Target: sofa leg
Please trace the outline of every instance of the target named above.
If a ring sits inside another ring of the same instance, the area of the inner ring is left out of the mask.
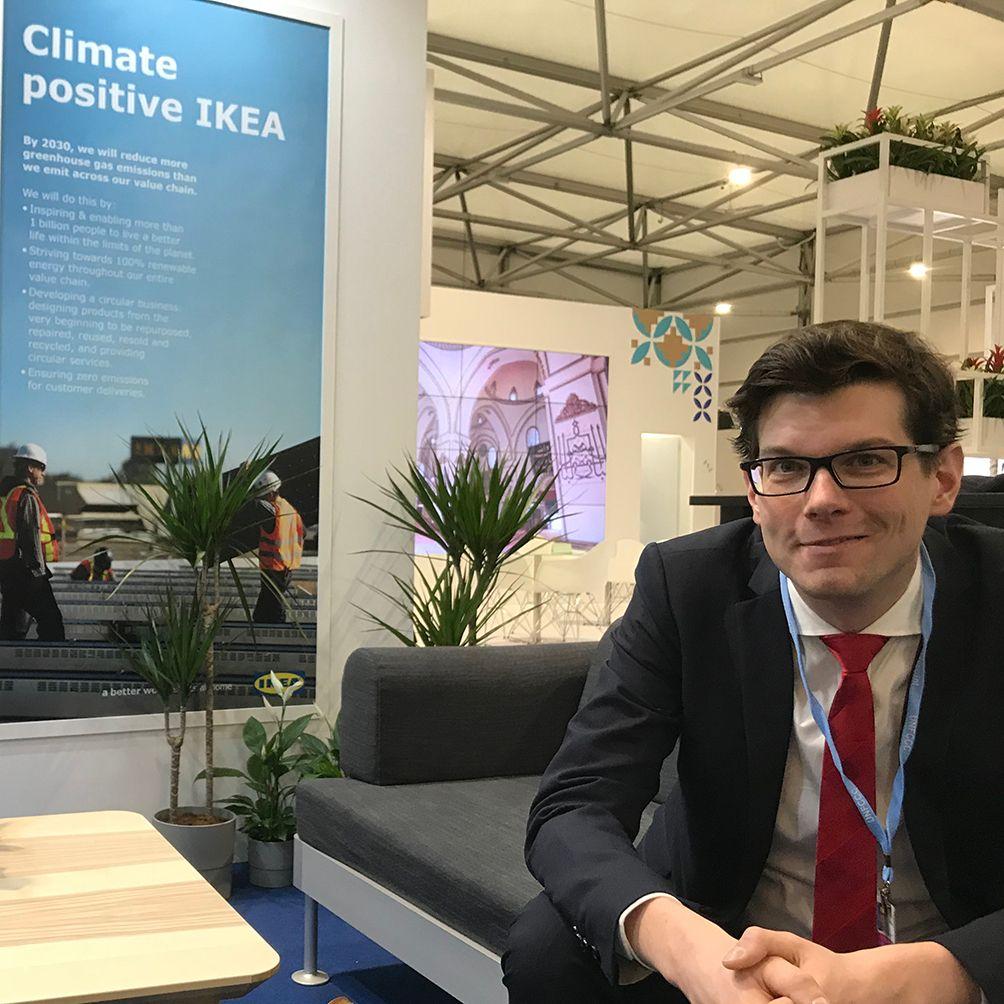
[[[304,894],[304,959],[303,968],[293,973],[291,978],[293,982],[302,985],[320,985],[326,983],[330,978],[329,974],[317,969],[317,940],[318,936],[317,903],[314,899]]]

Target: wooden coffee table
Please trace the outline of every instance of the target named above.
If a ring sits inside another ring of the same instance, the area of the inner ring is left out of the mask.
[[[97,812],[0,819],[0,1004],[27,1004],[111,1001],[211,1003],[244,995],[279,969],[278,955],[142,816],[126,811]]]

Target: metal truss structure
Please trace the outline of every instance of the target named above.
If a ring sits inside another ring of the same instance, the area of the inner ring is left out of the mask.
[[[730,299],[782,290],[796,291],[799,321],[809,318],[813,280],[813,229],[780,225],[769,217],[815,199],[816,155],[823,126],[729,105],[714,96],[732,84],[755,84],[777,67],[875,27],[881,27],[866,107],[876,108],[893,24],[930,3],[948,4],[1004,22],[1003,0],[887,0],[875,13],[824,31],[817,24],[854,0],[820,0],[798,12],[647,79],[633,80],[613,75],[609,69],[605,0],[595,0],[596,68],[581,67],[430,33],[427,58],[440,80],[460,78],[475,85],[463,91],[436,86],[435,102],[527,122],[527,132],[468,158],[436,151],[433,199],[434,232],[434,283],[502,292],[531,292],[524,282],[550,272],[568,281],[567,299],[584,290],[605,302],[653,307],[667,306],[663,290],[668,278],[674,279],[672,305],[683,307],[712,303],[720,283],[748,274],[751,284],[729,291]],[[722,164],[721,179],[670,194],[639,191],[635,186],[633,156],[637,147],[652,147]],[[624,186],[594,184],[540,170],[543,165],[585,145],[612,139],[621,143]],[[752,181],[741,190],[744,196],[778,178],[806,179],[802,195],[735,209],[735,192],[724,180],[729,166],[739,164],[752,168]],[[566,108],[535,93],[535,82],[570,84],[596,93],[595,100],[580,108]],[[721,139],[714,145],[686,141],[643,127],[666,116],[697,126]],[[471,211],[467,196],[486,187],[505,195],[512,214],[490,216]],[[936,114],[952,113],[1004,98],[1004,89],[938,109]],[[569,211],[569,196],[610,205],[600,216]],[[699,233],[725,249],[719,254],[696,253],[683,238]],[[1004,117],[1004,107],[968,125],[973,134]],[[704,269],[699,283],[675,282],[693,269]],[[825,278],[849,281],[845,264]],[[457,269],[453,251],[466,254],[464,274]],[[537,211],[532,222],[518,211],[527,205]],[[512,85],[513,73],[526,76],[525,88]],[[800,40],[779,50],[779,44],[797,34]],[[1004,179],[992,175],[992,188],[999,188]],[[553,224],[540,222],[542,212],[553,218]]]

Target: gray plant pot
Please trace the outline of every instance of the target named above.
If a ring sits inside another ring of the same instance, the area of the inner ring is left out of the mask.
[[[249,882],[255,886],[267,888],[278,888],[291,886],[293,877],[293,839],[285,841],[264,841],[248,838]]]
[[[216,808],[212,813],[223,821],[216,824],[204,825],[173,824],[168,822],[169,810],[165,809],[156,813],[153,819],[153,825],[196,870],[227,900],[230,896],[235,837],[235,816],[226,809]],[[179,813],[205,813],[205,806],[185,806],[178,809]]]

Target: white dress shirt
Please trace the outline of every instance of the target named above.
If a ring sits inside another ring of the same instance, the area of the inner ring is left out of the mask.
[[[793,652],[793,726],[771,848],[760,879],[746,910],[745,924],[787,931],[811,940],[814,899],[815,857],[822,769],[825,741],[812,716]],[[907,692],[920,641],[923,592],[920,561],[902,598],[861,633],[884,635],[890,638],[867,669],[874,702],[876,746],[876,781],[877,815],[884,825],[899,757],[899,740]],[[896,908],[897,940],[903,942],[925,940],[948,930],[948,926],[931,899],[921,875],[903,821],[894,839],[892,900]],[[838,660],[820,636],[842,633],[813,612],[790,582],[791,600],[805,650],[807,682],[827,714],[840,683],[842,671]],[[654,893],[637,900],[620,917],[620,943],[628,964],[621,964],[621,984],[636,982],[651,971],[636,958],[626,938],[625,922],[631,911],[650,899],[668,894]],[[877,862],[881,873],[881,854],[876,843]]]

